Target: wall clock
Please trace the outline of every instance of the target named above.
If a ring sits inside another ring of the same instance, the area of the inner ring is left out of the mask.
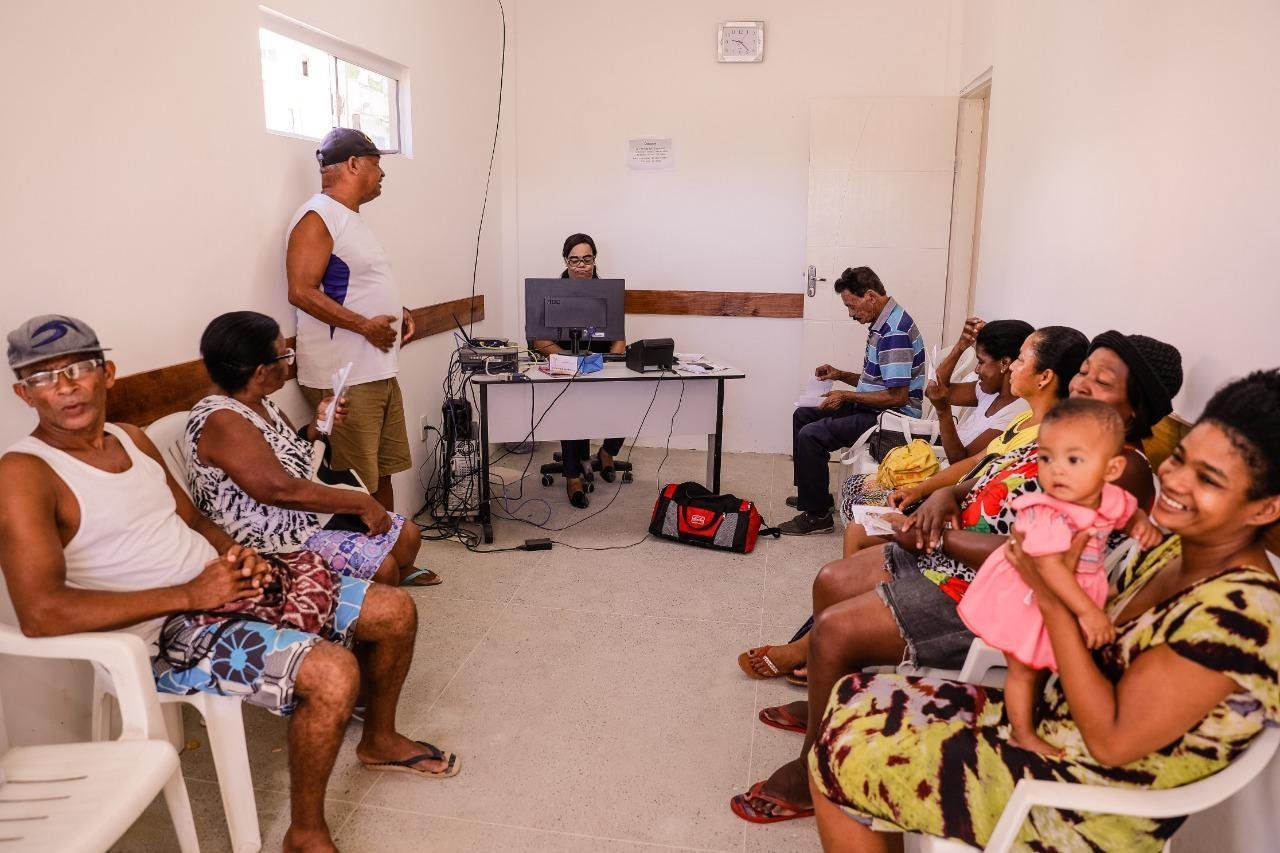
[[[763,57],[764,23],[760,21],[733,21],[720,24],[717,48],[717,59],[721,62],[761,62]]]

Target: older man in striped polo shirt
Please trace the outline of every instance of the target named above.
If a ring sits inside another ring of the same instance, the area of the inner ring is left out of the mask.
[[[819,407],[797,407],[793,416],[793,471],[798,493],[786,503],[801,510],[793,519],[779,526],[783,534],[794,535],[828,532],[834,529],[828,463],[830,451],[851,445],[861,433],[872,426],[882,411],[890,410],[917,417],[921,414],[925,376],[924,341],[913,319],[886,291],[877,274],[868,267],[847,268],[834,285],[851,318],[871,327],[861,373],[844,371],[825,363],[815,369],[816,378],[839,381],[855,387],[854,391],[831,390]]]

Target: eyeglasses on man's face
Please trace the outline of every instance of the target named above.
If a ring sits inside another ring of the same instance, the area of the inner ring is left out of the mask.
[[[586,255],[584,256],[570,256],[566,258],[566,262],[569,267],[581,268],[593,266],[595,259],[595,255]]]
[[[66,376],[69,381],[75,382],[89,375],[105,364],[101,358],[90,358],[70,364],[58,369],[39,371],[29,375],[19,381],[29,389],[42,390],[55,387],[60,376]]]

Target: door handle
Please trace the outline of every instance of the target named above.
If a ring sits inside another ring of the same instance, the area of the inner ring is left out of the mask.
[[[825,283],[826,279],[817,277],[816,265],[809,265],[807,271],[807,295],[813,298],[816,294],[816,283],[820,281]]]

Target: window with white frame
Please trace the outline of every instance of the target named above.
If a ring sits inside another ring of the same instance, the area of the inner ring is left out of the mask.
[[[259,35],[266,129],[272,132],[320,140],[332,127],[348,127],[364,131],[380,149],[400,151],[400,81],[402,68],[264,9]]]

